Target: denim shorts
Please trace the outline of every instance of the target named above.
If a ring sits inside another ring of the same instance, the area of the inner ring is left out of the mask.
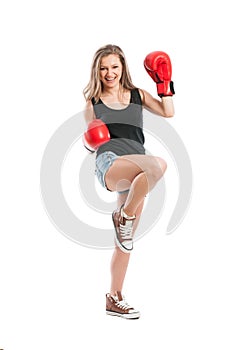
[[[110,191],[107,187],[105,181],[105,177],[106,173],[110,167],[113,163],[119,156],[114,153],[115,152],[109,151],[105,151],[96,158],[96,166],[95,173],[101,185],[106,189]],[[129,191],[130,190],[127,190],[123,191],[117,192],[119,193],[125,193]]]

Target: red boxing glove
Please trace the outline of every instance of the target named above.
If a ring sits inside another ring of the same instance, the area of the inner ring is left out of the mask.
[[[84,133],[83,138],[83,143],[86,149],[92,153],[96,150],[102,145],[110,140],[110,134],[108,129],[105,123],[100,119],[95,119],[89,123],[87,131]]]
[[[173,96],[175,93],[173,83],[173,81],[171,81],[172,71],[172,67],[171,62],[169,56],[164,52],[160,51],[156,51],[147,55],[144,61],[144,66],[147,72],[157,85],[157,90],[158,96],[162,97],[165,96]]]

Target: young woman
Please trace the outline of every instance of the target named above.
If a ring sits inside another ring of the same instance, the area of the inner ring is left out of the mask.
[[[90,81],[84,91],[86,101],[85,118],[89,128],[96,119],[100,122],[101,132],[98,133],[98,127],[94,129],[96,133],[93,141],[96,145],[96,174],[103,187],[110,191],[118,192],[117,208],[112,215],[113,222],[115,229],[115,240],[116,244],[111,263],[111,284],[109,292],[106,296],[106,310],[107,314],[131,319],[140,317],[140,313],[128,304],[122,295],[123,284],[131,252],[133,248],[133,238],[143,207],[145,197],[154,187],[166,170],[166,163],[162,158],[145,154],[144,142],[142,107],[148,108],[152,113],[165,117],[172,117],[174,113],[172,97],[174,93],[172,82],[170,81],[171,67],[168,56],[162,52],[155,52],[148,55],[144,63],[147,71],[157,84],[157,90],[161,99],[154,98],[146,91],[135,87],[132,81],[124,54],[120,47],[113,45],[107,45],[102,47],[95,53],[92,65]],[[102,132],[104,127],[107,134],[102,143]],[[87,130],[87,139],[94,136],[89,134]]]

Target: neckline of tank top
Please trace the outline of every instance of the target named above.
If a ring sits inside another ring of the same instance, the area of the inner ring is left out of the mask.
[[[113,111],[123,111],[129,108],[132,103],[131,101],[126,107],[122,108],[117,108],[119,109],[113,108],[111,107],[106,104],[100,99],[98,100],[101,101],[101,105],[102,104],[107,108]]]
[[[99,100],[101,103],[102,104],[107,108],[114,111],[123,111],[129,108],[132,103],[132,89],[130,92],[130,98],[129,103],[126,107],[122,108],[117,108],[119,109],[112,108],[103,102],[101,98]]]

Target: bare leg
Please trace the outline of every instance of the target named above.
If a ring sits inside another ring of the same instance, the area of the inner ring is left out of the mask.
[[[166,164],[164,160],[158,157],[151,156],[147,155],[127,155],[119,158],[115,161],[106,174],[105,180],[107,185],[110,190],[115,191],[121,191],[129,188],[129,192],[124,205],[124,211],[127,215],[131,216],[135,215],[137,208],[140,204],[144,198],[147,193],[152,190],[158,181],[164,173],[166,169]]]
[[[118,158],[108,170],[105,177],[106,184],[109,189],[113,191],[122,191],[129,189],[128,193],[119,195],[118,200],[118,208],[124,203],[124,212],[130,216],[137,215],[134,224],[134,233],[137,226],[143,207],[145,195],[152,190],[164,173],[166,169],[166,164],[164,160],[160,158],[146,155],[126,155]],[[114,295],[116,291],[122,291],[124,281],[129,261],[130,255],[129,253],[125,253],[116,247],[114,251],[111,263],[111,284],[110,293]]]
[[[122,252],[118,247],[115,247],[112,258],[111,263],[111,281],[110,294],[114,295],[116,291],[122,291],[125,277],[128,265],[129,263],[130,255],[131,254]],[[141,212],[142,212],[144,201],[142,201],[136,212],[136,218],[134,224],[134,233],[136,229],[139,221]],[[125,194],[119,194],[118,197],[118,204],[119,208],[122,204],[124,204],[128,195],[127,193]]]

